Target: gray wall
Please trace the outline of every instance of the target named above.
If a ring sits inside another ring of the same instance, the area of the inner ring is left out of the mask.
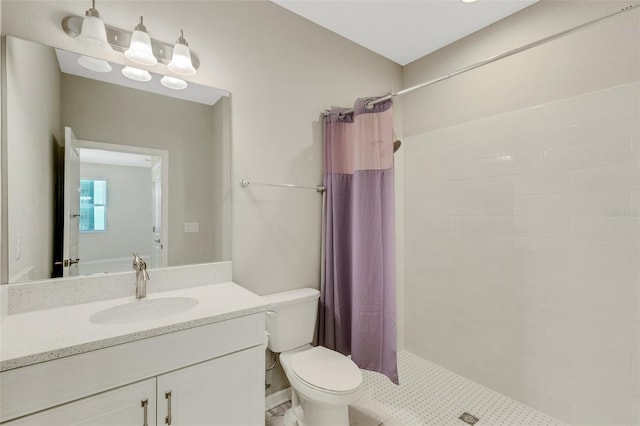
[[[571,424],[624,425],[640,423],[640,306],[639,259],[640,227],[638,211],[640,172],[640,102],[640,13],[633,11],[540,47],[453,78],[405,97],[405,189],[405,269],[406,349]],[[428,80],[496,54],[626,7],[622,2],[543,1],[405,67],[405,87]]]

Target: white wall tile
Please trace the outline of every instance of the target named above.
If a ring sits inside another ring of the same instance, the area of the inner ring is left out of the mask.
[[[522,152],[548,149],[564,147],[568,145],[570,130],[566,125],[554,126],[533,129],[526,131],[518,130],[521,131],[508,141],[513,148],[515,152]]]
[[[413,180],[407,179],[405,174],[405,198],[410,199],[408,200],[427,198],[441,198],[450,192],[451,183],[448,181],[428,181],[415,179]],[[408,169],[408,166],[404,167]]]
[[[544,237],[557,238],[568,237],[570,232],[570,217],[566,216],[514,216],[513,220],[514,224],[514,235],[529,237]]]
[[[443,179],[460,179],[482,177],[521,174],[538,172],[543,170],[543,151],[537,151],[525,153],[509,154],[446,164],[448,165],[443,171]]]
[[[640,191],[631,191],[631,197],[630,208],[632,209],[632,213],[635,215],[640,215],[640,212],[638,212],[638,209],[640,209]]]
[[[605,191],[636,190],[640,187],[640,171],[637,164],[628,164],[624,165],[620,165],[590,168],[574,170],[570,172],[570,192],[576,192]]]
[[[409,245],[413,248],[419,247],[435,249],[445,249],[451,246],[457,242],[457,235],[450,234],[447,229],[442,230],[438,229],[427,232],[423,230],[416,230],[409,235],[408,233],[405,237],[405,245]],[[409,223],[413,226],[417,223],[414,222]]]
[[[610,191],[608,192],[583,192],[556,194],[546,194],[544,202],[546,214],[557,215],[584,216],[600,216],[613,215],[633,208],[632,203],[632,191]]]
[[[466,253],[475,251],[484,255],[518,256],[523,257],[537,257],[544,256],[544,252],[545,248],[544,239],[538,238],[485,235],[465,235],[460,238],[460,247]]]
[[[557,170],[583,168],[623,164],[631,163],[632,153],[632,145],[631,140],[626,140],[581,145],[552,149],[548,149],[544,151],[544,170]]]
[[[545,172],[517,175],[513,177],[513,194],[533,194],[556,193],[563,193],[571,191],[571,178],[572,176],[570,171],[557,171],[553,172]]]
[[[459,199],[453,199],[448,204],[452,210],[451,214],[489,216],[509,216],[513,214],[514,204],[513,196],[499,196],[497,197],[466,197]]]
[[[420,135],[421,139],[428,140],[430,163],[439,167],[436,174],[428,170],[416,156],[408,172],[413,182],[406,188],[419,196],[405,198],[406,310],[412,313],[407,319],[407,346],[420,355],[468,376],[576,424],[627,424],[638,417],[637,396],[640,385],[640,223],[639,84],[632,84]],[[407,145],[406,157],[412,157],[412,145]]]
[[[614,317],[632,321],[638,319],[638,301],[637,297],[638,281],[638,269],[628,270],[596,266],[588,266],[565,263],[549,264],[546,271],[547,277],[548,304],[567,312],[584,313],[594,317]]]
[[[505,176],[498,176],[494,177],[489,177],[448,181],[449,186],[448,188],[449,192],[444,195],[455,196],[459,195],[474,196],[490,196],[511,195],[513,192],[513,183],[511,177]]]
[[[524,195],[518,195],[514,196],[513,214],[517,216],[522,215],[542,215],[547,214],[545,194],[526,194]]]
[[[609,89],[566,100],[557,104],[561,105],[562,111],[558,111],[566,120],[576,124],[602,120],[614,118],[618,116],[637,113],[639,109],[638,98],[640,95],[640,87],[636,84],[625,84]]]
[[[510,216],[450,216],[451,231],[463,234],[498,235],[512,235],[514,228],[514,219]]]
[[[558,261],[579,265],[602,266],[628,270],[632,270],[637,267],[638,254],[638,245],[633,244],[602,241],[555,239],[546,239],[546,254],[550,257]]]
[[[578,124],[572,124],[569,128],[569,137],[568,141],[570,145],[575,145],[588,144],[607,141],[612,141],[620,139],[627,139],[637,137],[639,124],[637,118],[637,111],[632,112],[622,113],[618,115],[609,114],[605,116],[599,117],[590,122],[585,122]]]
[[[572,216],[570,231],[571,238],[577,239],[610,241],[615,241],[631,243],[638,243],[640,234],[640,217],[620,217],[612,216],[608,217],[588,216]]]

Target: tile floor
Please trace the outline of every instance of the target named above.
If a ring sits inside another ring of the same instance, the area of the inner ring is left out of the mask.
[[[387,413],[365,396],[355,404],[349,407],[350,426],[400,426],[404,424],[396,421]],[[291,408],[291,402],[289,401],[278,406],[266,412],[265,421],[265,426],[284,426],[283,416],[287,409]]]
[[[477,426],[563,426],[561,422],[542,413],[405,351],[398,354],[400,386],[394,385],[385,377],[377,373],[363,371],[364,381],[363,386],[365,396],[350,408],[350,426],[395,426],[404,425],[463,426],[467,425],[459,417],[466,412],[478,418]],[[283,414],[290,406],[290,401],[266,412],[266,426],[283,426]]]

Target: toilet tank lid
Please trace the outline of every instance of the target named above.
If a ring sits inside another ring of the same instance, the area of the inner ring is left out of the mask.
[[[271,307],[276,308],[308,300],[318,299],[321,293],[317,290],[312,288],[303,288],[292,290],[269,294],[262,296],[264,298],[271,304]]]

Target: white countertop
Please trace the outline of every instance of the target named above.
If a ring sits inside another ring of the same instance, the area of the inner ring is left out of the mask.
[[[0,319],[0,371],[4,371],[146,338],[252,314],[266,311],[269,305],[265,299],[231,282],[147,294],[147,299],[171,297],[190,297],[198,300],[198,304],[186,311],[155,319],[119,324],[93,324],[89,319],[93,314],[111,307],[135,301],[134,295],[127,297],[8,315],[3,315]]]

